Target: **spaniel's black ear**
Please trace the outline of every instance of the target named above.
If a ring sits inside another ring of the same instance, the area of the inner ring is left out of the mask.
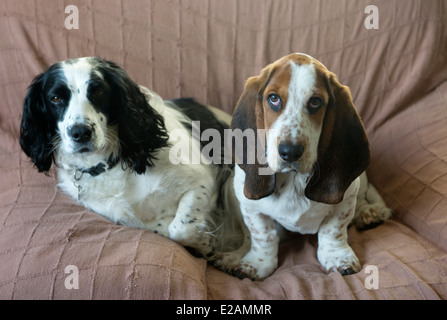
[[[118,125],[118,131],[120,143],[122,160],[133,170],[139,174],[145,173],[147,166],[153,166],[153,160],[156,159],[156,153],[159,149],[167,146],[169,137],[165,127],[163,117],[155,110],[150,106],[146,97],[141,91],[139,86],[131,79],[124,70],[112,62],[106,61],[107,65],[105,76],[106,81],[112,86],[112,92],[113,96],[112,101],[114,112],[113,116]]]
[[[22,118],[20,130],[20,144],[22,149],[31,159],[40,172],[47,172],[51,167],[53,159],[53,139],[56,132],[49,122],[46,116],[47,113],[44,94],[43,96],[43,80],[46,74],[42,73],[36,77],[28,88],[28,92],[25,98]]]

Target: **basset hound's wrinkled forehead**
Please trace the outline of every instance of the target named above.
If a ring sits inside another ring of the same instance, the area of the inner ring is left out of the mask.
[[[327,105],[330,99],[328,86],[329,72],[325,66],[320,62],[307,54],[295,53],[286,56],[267,66],[261,73],[267,77],[265,80],[265,87],[261,88],[262,99],[264,106],[264,127],[268,130],[279,117],[288,117],[297,118],[296,112],[299,107],[307,107],[304,112],[310,115],[316,126],[321,126],[324,118],[324,112],[317,112],[323,107]],[[284,116],[283,113],[289,113]]]

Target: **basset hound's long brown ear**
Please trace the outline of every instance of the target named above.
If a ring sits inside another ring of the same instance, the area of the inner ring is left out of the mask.
[[[330,97],[325,116],[322,130],[319,142],[317,163],[315,164],[313,174],[305,190],[305,196],[314,201],[330,204],[336,204],[342,201],[345,191],[356,178],[368,167],[370,160],[370,149],[368,139],[361,120],[354,106],[349,88],[340,84],[336,76],[330,72],[329,78],[326,84]]]
[[[236,163],[243,169],[246,175],[244,189],[244,195],[249,199],[261,199],[273,193],[275,188],[275,177],[274,173],[266,174],[268,167],[267,163],[260,163],[258,157],[263,153],[258,151],[260,145],[265,151],[265,136],[258,134],[258,130],[265,129],[264,122],[264,113],[262,105],[263,91],[272,72],[270,66],[265,67],[259,76],[251,77],[247,80],[242,94],[236,106],[231,123],[231,128],[236,139],[241,138],[241,135],[235,135],[236,129],[241,129],[243,136],[254,136],[255,142],[247,140],[243,142],[243,146],[241,151],[233,149]],[[234,141],[233,147],[238,144],[243,141]]]

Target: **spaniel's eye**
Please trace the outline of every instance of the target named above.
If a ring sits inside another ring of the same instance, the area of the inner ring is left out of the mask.
[[[97,98],[99,98],[103,96],[105,92],[104,91],[103,89],[97,89],[94,93],[94,97]]]
[[[282,102],[280,97],[278,95],[274,94],[270,94],[267,99],[267,101],[270,107],[275,111],[279,111],[280,110],[282,106]]]
[[[323,102],[320,98],[316,97],[312,97],[309,101],[308,105],[308,109],[311,113],[315,112],[320,109],[323,105]]]
[[[51,96],[51,101],[54,103],[58,104],[62,102],[62,99],[61,98],[57,96],[53,96],[52,98]]]

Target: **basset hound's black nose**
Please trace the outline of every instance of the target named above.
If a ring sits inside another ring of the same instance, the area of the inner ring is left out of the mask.
[[[285,161],[290,162],[297,161],[303,155],[304,151],[304,147],[301,143],[296,145],[288,142],[284,143],[279,144],[278,148],[278,152],[281,158]]]

